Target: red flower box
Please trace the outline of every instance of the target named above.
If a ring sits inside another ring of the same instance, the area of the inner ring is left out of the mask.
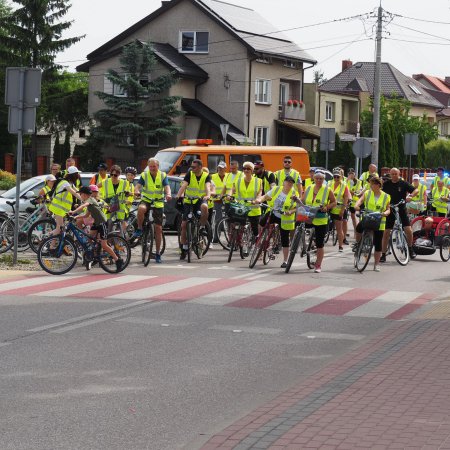
[[[294,107],[298,107],[299,106],[299,102],[297,100],[293,100],[293,105]]]
[[[292,100],[288,100],[287,102],[287,106],[292,106],[293,104]]]

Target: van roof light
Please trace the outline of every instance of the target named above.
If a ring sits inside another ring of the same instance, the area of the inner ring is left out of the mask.
[[[186,145],[184,146],[193,145],[209,145],[213,144],[213,140],[211,139],[185,139],[181,141],[181,145]]]

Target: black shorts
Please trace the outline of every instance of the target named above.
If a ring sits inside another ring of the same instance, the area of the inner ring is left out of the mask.
[[[348,211],[352,214],[356,213],[356,211],[354,207],[350,206],[348,209]]]
[[[402,225],[402,227],[405,227],[410,226],[410,222],[405,208],[401,207],[400,209],[399,207],[399,214]],[[395,222],[395,216],[393,210],[390,215],[387,217],[386,222],[386,229],[393,229],[393,226]]]
[[[375,230],[373,234],[373,239],[374,247],[376,252],[381,252],[382,250],[382,241],[384,233],[384,230]],[[361,222],[359,222],[356,228],[356,232],[362,234],[363,230],[363,227]]]
[[[153,211],[152,213],[153,219],[155,225],[162,225],[163,223],[163,218],[164,208],[156,208],[149,203],[145,201],[141,201],[139,205],[145,205],[148,213],[151,207]]]
[[[341,221],[342,219],[339,214],[331,213],[330,214],[330,218],[331,216],[332,220],[337,221]]]
[[[200,200],[193,204],[187,203],[183,203],[183,207],[182,218],[183,220],[187,220],[187,218],[188,214],[192,211],[194,215],[199,211],[201,211],[201,205],[207,202],[203,201]]]
[[[107,237],[108,232],[107,229],[107,224],[105,221],[104,223],[97,225],[92,225],[91,230],[97,231],[97,237],[99,237],[101,239],[106,239]]]
[[[314,228],[315,230],[315,235],[316,247],[319,248],[323,248],[324,246],[325,237],[327,232],[328,226],[327,224],[323,225],[308,225],[310,224],[306,225],[306,228]]]

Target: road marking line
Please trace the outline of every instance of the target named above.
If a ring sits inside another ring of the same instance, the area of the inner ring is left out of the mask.
[[[190,303],[209,305],[224,305],[236,301],[253,294],[254,295],[267,291],[267,290],[276,288],[285,284],[280,282],[257,281],[253,281],[243,285],[238,286],[205,295],[189,302]]]
[[[266,268],[268,269],[263,269],[255,271],[247,272],[244,274],[233,277],[231,278],[236,279],[238,279],[245,278],[249,280],[256,279],[264,277],[269,273],[267,272],[271,272],[273,270],[270,268]]]
[[[149,302],[145,300],[141,300],[133,303],[112,308],[81,316],[55,323],[42,326],[27,330],[28,332],[32,333],[50,330],[85,320],[93,319],[103,315],[112,313],[132,308],[141,305],[145,304],[149,304]]]
[[[312,332],[307,332],[300,335],[300,336],[308,338],[312,338],[312,337],[320,339],[346,340],[357,341],[367,338],[365,335],[348,334],[342,333],[330,333],[320,332],[310,331]]]
[[[267,309],[282,311],[302,312],[320,304],[338,295],[343,294],[351,290],[353,288],[345,287],[323,285],[309,291],[293,297],[274,305],[269,306]]]
[[[84,276],[68,276],[61,278],[63,276],[46,276],[35,277],[2,283],[0,286],[0,293],[7,293],[7,291],[12,291],[16,289],[18,290],[19,295],[24,288],[31,287],[60,282],[62,281],[67,282],[74,281],[81,278]]]
[[[183,327],[191,325],[191,322],[180,322],[168,320],[160,319],[154,319],[142,317],[128,317],[116,320],[116,322],[123,322],[135,324],[150,325],[160,326],[162,327],[166,326],[171,327]]]
[[[245,326],[247,327],[228,325],[217,325],[208,328],[208,330],[226,331],[237,332],[249,333],[256,334],[263,334],[274,335],[279,334],[284,330],[272,328],[258,327],[251,327]]]
[[[409,303],[421,295],[421,292],[388,291],[383,294],[375,298],[371,301],[352,310],[345,314],[345,316],[360,317],[374,317],[383,318],[391,314],[403,306]]]

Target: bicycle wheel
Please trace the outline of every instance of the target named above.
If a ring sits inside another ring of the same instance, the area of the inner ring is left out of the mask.
[[[338,241],[338,236],[336,228],[333,221],[333,226],[331,230],[332,244],[333,246],[337,246],[336,245]]]
[[[124,261],[122,268],[118,271],[116,264],[111,256],[107,252],[100,248],[100,254],[98,260],[100,267],[105,271],[109,273],[118,273],[124,270],[128,265],[130,261],[131,257],[131,250],[126,240],[122,237],[116,234],[110,234],[107,238],[107,243],[113,250],[116,255]]]
[[[219,222],[216,227],[217,233],[217,238],[219,242],[223,249],[228,250],[229,250],[229,240],[230,226],[230,222],[228,218],[224,216]]]
[[[4,221],[1,227],[0,234],[1,238],[0,253],[3,253],[13,248],[14,244],[14,236],[15,224],[13,218],[9,218]],[[27,219],[25,216],[19,216],[19,227],[18,246],[17,251],[22,252],[28,249],[29,246],[28,241],[28,236],[27,232],[21,231]]]
[[[194,236],[193,247],[194,252],[199,260],[204,257],[207,252],[209,248],[210,244],[212,240],[212,233],[210,223],[206,222],[205,226],[201,229],[198,223],[195,228],[196,232]]]
[[[358,271],[362,273],[367,266],[371,256],[373,245],[373,237],[372,233],[368,231],[364,231],[363,233],[355,254],[355,266]]]
[[[314,227],[312,230],[311,228],[306,254],[307,261],[307,265],[309,269],[314,269],[316,263],[317,257],[317,249],[315,239],[315,232]]]
[[[249,268],[253,268],[260,257],[266,244],[266,241],[268,237],[268,229],[264,228],[262,232],[257,238],[255,243],[253,247],[253,249],[249,263]]]
[[[273,227],[268,240],[268,244],[265,249],[263,255],[263,264],[267,266],[270,261],[275,259],[275,255],[279,253],[281,249],[280,246],[281,239],[280,236],[279,225],[275,224]]]
[[[189,264],[191,261],[192,251],[193,241],[193,237],[195,230],[195,224],[192,223],[194,222],[188,221],[186,225],[186,232],[187,252],[187,260]]]
[[[69,272],[75,265],[77,261],[77,249],[73,240],[69,236],[65,236],[63,240],[61,235],[51,236],[43,240],[38,250],[37,255],[38,262],[42,269],[53,275],[60,275]]]
[[[231,261],[233,253],[236,248],[237,244],[237,239],[239,231],[239,226],[233,223],[232,228],[230,235],[230,240],[228,258],[228,263]]]
[[[409,253],[407,244],[406,237],[403,231],[395,227],[392,231],[390,238],[390,247],[393,254],[398,263],[403,266],[407,265],[409,261]]]
[[[440,248],[440,254],[441,260],[445,262],[449,261],[450,257],[450,236],[444,236],[441,241]]]
[[[36,221],[30,228],[28,232],[28,242],[31,250],[36,254],[41,243],[56,227],[56,221],[52,218],[47,218]]]
[[[239,246],[241,259],[245,259],[250,254],[254,241],[253,231],[248,223],[247,225],[243,226],[243,230],[241,236],[241,242]]]
[[[302,232],[301,227],[297,226],[295,229],[294,235],[291,242],[287,264],[285,269],[285,273],[289,273],[291,267],[299,248],[300,244],[302,240]]]
[[[149,263],[151,258],[154,240],[153,229],[152,225],[148,224],[143,234],[141,239],[142,251],[142,261],[145,267],[147,267]]]
[[[141,239],[141,237],[133,237],[133,235],[137,228],[137,218],[135,214],[131,212],[127,220],[127,226],[125,230],[125,237],[130,247],[131,248],[135,248],[140,243]]]
[[[302,259],[305,255],[306,257],[307,245],[307,234],[309,238],[309,235],[306,229],[303,224],[302,229],[301,248],[300,252],[300,256]]]

